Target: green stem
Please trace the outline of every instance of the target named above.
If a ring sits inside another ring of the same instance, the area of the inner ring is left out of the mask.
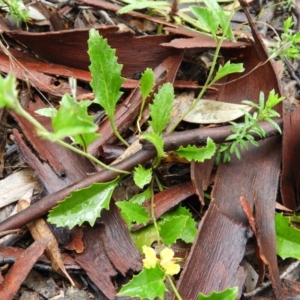
[[[151,186],[151,216],[155,230],[157,238],[157,242],[159,254],[161,251],[160,236],[158,226],[156,221],[155,212],[154,195],[154,177],[152,177]]]
[[[124,174],[130,174],[130,172],[114,168],[103,163],[90,154],[79,149],[61,140],[57,140],[56,143],[76,153],[85,157],[102,167],[113,172]]]
[[[198,95],[194,102],[191,106],[183,115],[179,121],[175,124],[173,126],[170,130],[170,132],[173,132],[178,125],[185,117],[190,111],[192,111],[197,104],[202,98],[203,96],[210,87],[214,84],[214,80],[211,80],[214,71],[216,66],[221,47],[226,36],[226,33],[230,25],[230,22],[234,13],[234,9],[233,8],[229,16],[228,21],[225,28],[224,29],[222,35],[218,40],[216,49],[208,76],[202,89]],[[236,5],[237,0],[235,0],[233,4],[233,7],[237,6]]]
[[[130,174],[130,172],[129,172],[112,167],[108,166],[100,161],[90,154],[79,149],[61,140],[56,140],[55,142],[60,145],[70,150],[87,158],[104,168],[113,172],[124,174]],[[17,113],[22,116],[33,125],[36,129],[39,136],[44,137],[42,136],[47,136],[50,132],[44,127],[34,118],[25,110],[23,109],[21,105],[17,105],[19,106],[15,108],[16,113]]]
[[[162,248],[161,250],[160,236],[158,226],[156,220],[155,213],[154,194],[153,189],[154,191],[154,176],[152,177],[151,186],[151,216],[155,230],[157,238],[157,245],[159,253],[160,255]],[[178,291],[175,286],[170,275],[166,275],[166,277],[168,280],[174,293],[178,300],[182,300],[181,296],[179,295]]]
[[[166,275],[166,277],[168,280],[175,295],[178,300],[182,300],[182,299],[179,293],[178,292],[178,291],[172,280],[171,276],[170,275]]]
[[[129,145],[122,137],[119,133],[117,129],[116,125],[114,121],[114,117],[111,117],[109,116],[110,123],[114,133],[119,140],[125,145],[128,147],[129,147]]]

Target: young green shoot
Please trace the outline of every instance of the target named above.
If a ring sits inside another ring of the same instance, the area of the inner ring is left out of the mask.
[[[148,97],[152,91],[154,84],[154,74],[152,69],[147,68],[141,76],[140,85],[139,87],[141,92],[142,100],[140,111],[137,121],[137,127],[139,132],[141,133],[140,123],[142,116],[142,114],[144,110],[145,102]]]
[[[116,136],[121,142],[127,146],[129,145],[121,136],[118,131],[114,120],[114,116],[116,105],[122,94],[120,90],[124,79],[121,75],[122,65],[118,64],[114,49],[109,46],[106,39],[99,35],[98,31],[91,29],[89,33],[89,37],[88,44],[89,48],[88,53],[91,60],[91,64],[89,68],[92,76],[92,80],[90,84],[93,90],[95,96],[94,103],[101,105],[104,109],[109,119],[112,128]]]
[[[257,122],[266,121],[272,124],[278,131],[281,135],[281,130],[278,125],[272,118],[276,117],[280,117],[280,114],[273,109],[276,105],[283,101],[284,97],[280,97],[272,90],[269,95],[267,100],[265,104],[264,95],[261,91],[258,105],[249,100],[241,101],[244,103],[251,106],[258,110],[251,115],[248,111],[244,111],[245,116],[244,119],[244,123],[229,122],[233,125],[232,130],[232,134],[226,138],[226,143],[220,145],[219,147],[218,154],[216,160],[217,165],[223,156],[222,162],[229,162],[231,158],[231,154],[234,153],[240,160],[240,150],[244,149],[248,149],[248,144],[249,142],[255,146],[258,146],[258,143],[250,133],[254,133],[258,135],[262,138],[264,138],[266,134],[265,132]]]

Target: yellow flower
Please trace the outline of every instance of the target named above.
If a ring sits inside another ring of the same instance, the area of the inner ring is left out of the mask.
[[[145,255],[145,259],[143,259],[143,264],[145,268],[154,268],[156,266],[158,259],[157,259],[155,250],[153,248],[145,246],[142,247],[142,248]]]
[[[180,270],[180,266],[174,262],[177,259],[173,259],[174,255],[174,251],[172,249],[168,248],[164,248],[161,252],[160,254],[161,258],[160,265],[165,271],[165,273],[169,275],[173,275],[178,274]]]

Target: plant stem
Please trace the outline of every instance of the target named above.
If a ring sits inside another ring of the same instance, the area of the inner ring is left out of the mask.
[[[157,223],[156,221],[155,212],[154,195],[154,176],[152,176],[151,185],[151,216],[155,230],[157,238],[157,242],[159,254],[161,251],[160,236]]]
[[[234,13],[234,8],[233,8],[228,18],[228,22],[223,30],[222,36],[218,40],[215,52],[211,66],[210,70],[204,85],[194,102],[191,106],[183,115],[179,121],[175,124],[174,124],[170,130],[170,132],[173,132],[178,125],[185,117],[190,111],[192,111],[197,104],[202,98],[206,91],[211,87],[215,80],[211,80],[214,71],[216,66],[221,47],[226,36],[226,33],[230,25],[230,22]],[[233,7],[235,7],[238,0],[234,0]]]
[[[124,174],[129,174],[131,173],[123,170],[117,169],[113,167],[107,165],[103,163],[90,154],[79,149],[61,140],[57,140],[56,143],[72,151],[85,157],[102,167],[113,172]]]
[[[129,145],[122,137],[119,133],[116,126],[113,118],[115,117],[111,116],[113,117],[108,116],[109,118],[112,129],[117,138],[125,145],[128,147],[129,147]]]
[[[166,277],[168,280],[175,295],[178,300],[182,300],[182,299],[179,293],[178,292],[178,291],[172,280],[171,276],[170,275],[166,275]]]
[[[124,174],[130,174],[130,172],[129,172],[112,167],[108,166],[100,161],[90,154],[79,149],[61,140],[56,140],[55,142],[60,145],[70,150],[87,158],[104,168],[113,172]],[[19,106],[15,108],[16,113],[17,113],[22,116],[28,121],[36,128],[37,132],[41,137],[49,135],[49,131],[44,127],[34,118],[25,110],[23,109],[21,105],[17,105]]]

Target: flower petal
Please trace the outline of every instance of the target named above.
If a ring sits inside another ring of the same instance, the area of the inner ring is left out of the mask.
[[[163,263],[164,264],[171,261],[173,259],[174,255],[174,251],[171,249],[169,248],[165,248],[161,251],[160,255],[162,264]]]
[[[155,250],[153,248],[145,246],[142,247],[142,248],[145,255],[145,259],[142,260],[145,268],[154,268],[157,263],[158,259],[157,259]]]
[[[179,273],[180,269],[180,268],[179,264],[177,264],[173,262],[169,262],[165,264],[162,263],[162,260],[160,264],[163,269],[164,269],[166,274],[170,275],[174,275]]]

